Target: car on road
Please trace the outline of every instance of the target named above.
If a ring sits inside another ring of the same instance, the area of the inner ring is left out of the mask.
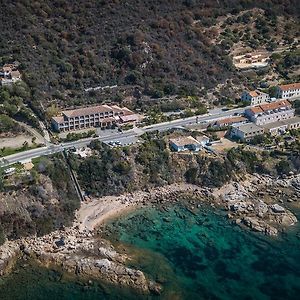
[[[73,146],[74,147],[70,147],[68,150],[71,152],[76,152],[76,148]]]
[[[115,145],[121,146],[119,145],[121,145],[121,142],[119,141],[115,141]]]

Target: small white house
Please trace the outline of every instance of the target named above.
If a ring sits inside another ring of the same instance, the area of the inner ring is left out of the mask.
[[[241,100],[244,102],[246,102],[250,105],[255,106],[253,105],[258,105],[270,101],[270,97],[269,94],[264,93],[258,90],[253,90],[255,91],[244,91],[241,96]]]
[[[11,175],[15,173],[16,168],[12,167],[10,168],[9,168],[5,170],[4,169],[4,174],[7,175]]]
[[[171,148],[177,152],[188,150],[195,151],[199,151],[202,147],[201,143],[191,136],[187,136],[189,137],[182,137],[170,139],[170,144]]]
[[[196,139],[201,145],[203,147],[207,145],[210,141],[209,137],[208,137],[204,135],[200,136],[197,136]]]

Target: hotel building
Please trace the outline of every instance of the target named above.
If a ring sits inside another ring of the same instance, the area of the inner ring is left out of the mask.
[[[62,111],[60,116],[53,117],[51,121],[52,126],[55,131],[69,131],[87,128],[95,127],[108,128],[115,124],[119,124],[131,122],[136,122],[139,117],[127,108],[120,108],[119,106],[115,105],[110,106],[106,105],[100,105],[98,106],[94,106],[76,109],[72,110],[68,110]]]

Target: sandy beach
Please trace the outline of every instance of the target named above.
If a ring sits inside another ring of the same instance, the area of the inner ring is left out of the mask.
[[[93,231],[98,226],[109,219],[115,218],[121,215],[129,212],[137,208],[149,204],[153,200],[158,197],[164,196],[166,200],[170,195],[180,192],[195,192],[201,190],[198,186],[182,183],[178,184],[174,184],[158,188],[154,188],[147,191],[138,191],[133,193],[129,193],[119,196],[107,196],[99,198],[94,198],[82,204],[76,215],[76,220],[74,225],[78,226],[80,230],[86,230]]]

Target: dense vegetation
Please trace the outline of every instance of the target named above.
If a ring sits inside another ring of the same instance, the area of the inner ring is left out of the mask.
[[[2,174],[0,174],[0,201],[1,205],[0,214],[0,245],[4,238],[14,239],[32,234],[43,235],[48,233],[64,225],[69,226],[73,221],[75,209],[79,208],[80,202],[70,178],[67,167],[64,161],[60,157],[55,157],[51,159],[45,158],[39,160],[36,164],[35,168],[28,174],[17,171],[17,174],[4,179]]]
[[[0,87],[0,114],[4,114],[13,118],[19,120],[23,121],[32,126],[36,128],[40,128],[39,122],[37,118],[34,114],[30,107],[32,103],[31,102],[31,92],[29,87],[23,82],[21,81],[16,83],[11,86]]]
[[[300,144],[298,140],[285,147],[284,151],[261,152],[261,153],[246,149],[245,146],[231,149],[226,155],[218,157],[213,157],[199,154],[197,155],[184,155],[170,152],[163,136],[159,134],[149,134],[144,136],[144,141],[140,146],[128,148],[111,148],[99,142],[93,142],[91,147],[96,151],[94,155],[82,161],[71,154],[70,159],[72,166],[76,169],[81,184],[84,190],[89,194],[93,194],[98,196],[118,194],[130,191],[169,184],[175,182],[187,182],[203,186],[218,187],[234,178],[239,178],[248,173],[257,173],[275,175],[288,175],[290,172],[299,173],[300,169]]]
[[[13,133],[17,133],[21,131],[22,131],[21,125],[20,127],[14,120],[12,120],[9,116],[2,114],[0,114],[0,134],[1,134],[9,132]]]
[[[216,44],[211,43],[212,34],[204,34],[205,30],[216,24],[217,17],[230,13],[235,17],[241,11],[257,7],[263,8],[273,19],[280,15],[292,16],[299,13],[299,1],[295,0],[276,1],[264,0],[243,1],[233,0],[220,1],[202,0],[178,0],[166,1],[148,0],[110,1],[82,0],[78,1],[56,0],[45,0],[39,1],[20,0],[16,1],[4,1],[1,6],[0,64],[17,59],[21,64],[20,69],[32,93],[30,104],[37,113],[44,114],[50,104],[54,102],[69,106],[87,102],[98,102],[111,97],[106,95],[111,89],[106,89],[102,92],[85,92],[83,88],[118,84],[118,88],[113,90],[112,101],[121,101],[124,97],[123,91],[128,90],[138,101],[142,93],[157,98],[167,95],[186,95],[203,94],[203,89],[213,87],[217,84],[235,76],[225,45],[230,32]],[[268,34],[271,25],[261,21],[256,24],[259,33]],[[247,16],[244,16],[240,22],[247,22]]]
[[[174,180],[170,171],[171,167],[168,152],[164,140],[159,138],[149,139],[145,136],[145,142],[137,148],[111,148],[97,141],[93,142],[91,146],[98,154],[79,162],[73,156],[73,166],[77,171],[79,179],[85,191],[100,196],[104,195],[119,194],[153,185],[162,185],[170,183]]]

